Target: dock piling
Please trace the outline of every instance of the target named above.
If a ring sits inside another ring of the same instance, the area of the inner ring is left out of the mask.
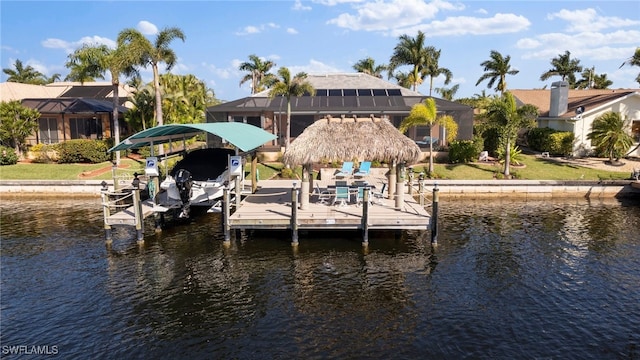
[[[137,177],[135,177],[132,184],[134,214],[137,239],[138,244],[141,245],[144,243],[144,217],[142,211],[142,203],[140,197],[139,181]]]
[[[437,245],[438,233],[438,224],[437,226],[438,218],[438,212],[439,194],[439,190],[435,182],[433,192],[432,206],[431,229],[431,241],[432,245]]]
[[[290,225],[292,233],[292,246],[298,246],[298,221],[297,217],[298,211],[298,195],[299,189],[296,188],[296,185],[294,181],[291,194],[291,204],[292,208],[291,223]]]
[[[101,193],[103,208],[104,221],[105,237],[105,241],[107,245],[112,244],[112,240],[111,225],[109,225],[107,220],[111,214],[109,206],[109,197],[107,192],[108,190],[106,187],[106,182],[103,181],[103,188]]]
[[[230,226],[229,222],[230,214],[230,207],[229,200],[230,202],[229,189],[225,185],[223,192],[223,213],[224,241],[225,245],[230,243]]]
[[[368,244],[368,233],[369,229],[368,225],[369,215],[369,200],[370,192],[369,188],[365,188],[363,192],[363,203],[362,226],[362,232],[363,236],[362,245],[366,247]]]

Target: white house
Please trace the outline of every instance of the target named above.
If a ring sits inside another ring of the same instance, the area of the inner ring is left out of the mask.
[[[574,156],[585,156],[590,154],[593,150],[591,143],[587,136],[591,131],[592,124],[595,119],[606,112],[618,112],[629,124],[629,131],[635,140],[635,144],[628,151],[633,151],[629,156],[640,156],[640,147],[638,147],[640,140],[640,89],[570,90],[567,82],[553,82],[550,90],[512,90],[511,92],[520,104],[531,104],[539,107],[538,127],[547,127],[561,131],[569,131],[575,134],[574,151]]]

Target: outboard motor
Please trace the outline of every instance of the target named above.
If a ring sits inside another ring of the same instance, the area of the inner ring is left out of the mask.
[[[192,188],[193,182],[191,173],[187,170],[183,169],[179,169],[175,175],[175,181],[178,192],[179,192],[183,207],[180,217],[189,217],[189,204],[192,193]]]

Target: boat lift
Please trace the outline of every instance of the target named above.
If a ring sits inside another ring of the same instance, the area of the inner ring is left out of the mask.
[[[258,127],[249,124],[237,122],[216,122],[196,124],[173,124],[158,126],[136,133],[107,151],[110,152],[136,149],[149,146],[152,154],[146,159],[145,174],[149,179],[148,186],[150,191],[149,200],[141,200],[139,187],[140,181],[136,176],[131,187],[127,189],[115,189],[109,190],[105,182],[101,191],[104,220],[104,225],[107,245],[112,244],[111,233],[112,226],[121,225],[135,226],[139,245],[144,243],[144,220],[147,216],[163,214],[171,209],[157,204],[155,195],[159,188],[159,182],[158,159],[153,152],[154,145],[158,145],[182,140],[183,142],[199,134],[206,133],[216,136],[235,147],[237,156],[231,156],[229,160],[230,182],[235,180],[235,195],[236,207],[240,204],[243,185],[244,174],[240,155],[240,151],[247,153],[270,141],[275,140],[276,136]],[[251,170],[251,192],[255,192],[257,188],[257,157],[253,155]]]

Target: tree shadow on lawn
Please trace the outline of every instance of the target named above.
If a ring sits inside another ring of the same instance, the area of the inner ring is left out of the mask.
[[[471,163],[449,164],[445,164],[444,166],[446,170],[452,171],[459,167],[463,166],[468,167],[475,168],[475,169],[490,173],[495,173],[498,168],[496,165],[499,165],[499,163],[493,162],[488,162],[486,163]]]

